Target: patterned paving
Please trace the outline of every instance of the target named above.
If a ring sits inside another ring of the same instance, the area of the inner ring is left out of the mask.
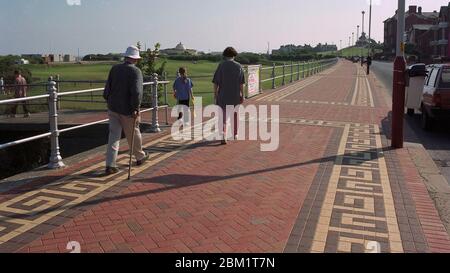
[[[3,248],[11,249],[11,243],[8,248],[8,242],[48,222],[61,214],[125,181],[129,174],[122,172],[114,176],[105,178],[102,174],[104,170],[104,162],[100,162],[89,167],[76,172],[51,184],[15,197],[0,204],[0,253]],[[147,144],[146,149],[150,154],[150,158],[147,163],[139,167],[136,166],[132,168],[132,176],[137,175],[148,168],[161,162],[188,148],[199,141],[177,141],[173,140],[172,135],[167,136]],[[126,153],[118,156],[117,165],[123,169],[127,169],[129,157]],[[186,134],[193,134],[194,137],[198,130],[202,130],[202,126],[198,126],[191,130],[180,132],[180,138]],[[212,124],[215,120],[213,119],[206,123]]]
[[[145,144],[153,156],[149,162],[133,171],[134,181],[127,182],[125,173],[106,178],[100,176],[104,163],[99,160],[88,167],[30,191],[18,191],[0,196],[0,252],[68,252],[65,248],[68,241],[80,241],[83,252],[283,252],[291,253],[316,252],[344,253],[349,252],[409,252],[450,251],[450,241],[437,217],[431,201],[411,161],[403,152],[389,150],[386,136],[380,126],[389,109],[386,101],[360,67],[348,62],[339,62],[336,66],[312,77],[249,101],[258,104],[279,104],[282,111],[278,120],[280,127],[280,149],[272,153],[260,153],[259,142],[234,142],[226,147],[192,141],[175,141],[169,136]],[[120,166],[127,168],[127,154],[119,156]],[[265,120],[260,117],[248,121]],[[335,84],[340,79],[344,84]]]

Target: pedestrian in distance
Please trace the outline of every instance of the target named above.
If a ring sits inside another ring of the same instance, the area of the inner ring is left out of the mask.
[[[174,97],[177,101],[178,106],[179,105],[183,105],[189,108],[190,106],[190,100],[194,101],[193,93],[193,89],[194,85],[192,81],[187,75],[187,69],[183,67],[180,67],[178,73],[181,75],[174,81],[173,88],[173,92]],[[182,119],[184,114],[185,113],[181,112],[179,114],[178,120]]]
[[[1,77],[0,80],[0,91],[2,95],[3,95],[7,94],[5,92],[5,87],[4,87],[5,85],[3,77]]]
[[[130,46],[124,55],[125,59],[124,63],[116,65],[110,71],[103,95],[108,104],[109,126],[109,136],[106,160],[106,175],[111,175],[119,172],[116,162],[120,146],[120,141],[123,130],[127,139],[130,149],[136,160],[136,164],[139,166],[149,159],[149,154],[143,151],[142,146],[142,136],[139,128],[140,118],[140,108],[143,96],[143,76],[141,70],[136,65],[141,58],[139,49],[134,46]]]
[[[26,79],[22,76],[20,71],[16,70],[14,73],[15,77],[14,86],[14,98],[25,98],[27,95],[27,83]],[[14,105],[12,109],[10,117],[15,118],[16,116],[18,105],[21,104],[23,108],[24,115],[24,119],[25,118],[31,117],[27,106],[27,102],[23,101],[15,104]]]
[[[226,109],[227,105],[236,107],[238,105],[243,103],[244,99],[244,88],[245,80],[244,71],[241,65],[237,62],[235,60],[238,54],[236,50],[232,47],[227,47],[223,53],[224,60],[219,65],[214,75],[213,79],[215,100],[217,105],[222,108],[223,114],[223,136],[222,145],[227,145],[227,116]],[[234,139],[237,139],[238,125],[237,113],[234,114]]]

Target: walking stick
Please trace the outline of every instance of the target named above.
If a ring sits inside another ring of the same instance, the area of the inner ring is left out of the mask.
[[[134,148],[135,142],[135,138],[136,126],[137,118],[138,117],[134,118],[133,129],[132,134],[132,138],[130,150],[129,161],[128,179],[129,180],[131,180],[131,176],[132,162],[132,156]]]

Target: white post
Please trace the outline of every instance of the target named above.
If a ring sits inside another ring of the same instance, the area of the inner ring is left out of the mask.
[[[51,153],[48,166],[49,169],[56,169],[66,167],[62,160],[60,153],[59,141],[58,120],[58,113],[57,108],[58,96],[57,92],[56,83],[51,76],[48,83],[48,92],[50,96],[49,99],[49,121],[51,136]]]
[[[158,76],[155,72],[155,74],[153,74],[153,80],[152,78],[153,83],[152,88],[153,86],[153,91],[152,95],[153,101],[152,105],[153,107],[153,113],[151,130],[149,130],[153,133],[157,133],[161,132],[160,125],[159,127],[158,110]]]

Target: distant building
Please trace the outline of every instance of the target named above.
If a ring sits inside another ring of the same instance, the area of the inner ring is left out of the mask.
[[[15,62],[17,65],[27,65],[31,63],[27,60],[23,58],[20,59]]]
[[[75,62],[77,61],[77,57],[67,54],[50,54],[46,55],[41,55],[39,56],[43,59],[44,63],[64,63]]]
[[[450,51],[449,40],[450,30],[449,26],[450,18],[450,2],[447,6],[442,6],[440,10],[438,21],[430,30],[432,39],[430,42],[431,52],[432,50],[432,55],[442,57],[450,57]]]
[[[338,49],[336,45],[330,44],[323,44],[319,43],[315,48],[311,47],[311,45],[295,45],[291,44],[287,45],[283,45],[277,50],[272,50],[272,54],[275,55],[287,55],[294,54],[299,51],[304,50],[308,50],[316,52],[322,52],[337,51]]]
[[[198,54],[197,50],[193,49],[187,49],[181,42],[174,48],[164,49],[160,51],[161,54],[166,55],[172,56],[177,55],[198,55]]]
[[[438,21],[439,15],[438,11],[428,12],[423,12],[421,7],[413,6],[409,6],[409,8],[405,15],[405,29],[410,30],[415,25],[434,25]],[[385,53],[390,54],[394,54],[396,50],[397,36],[397,11],[394,16],[384,21],[384,47]]]

